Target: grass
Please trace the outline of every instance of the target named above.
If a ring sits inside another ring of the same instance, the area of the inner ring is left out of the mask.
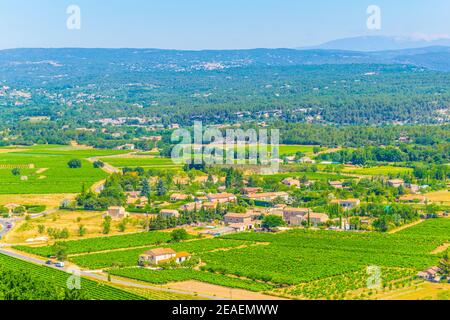
[[[166,242],[170,240],[170,234],[161,232],[143,232],[141,233],[103,237],[91,238],[87,239],[66,241],[67,248],[66,253],[69,254],[77,254],[94,252],[142,246],[148,246]],[[16,246],[15,249],[45,257],[53,254],[53,250],[52,246],[35,247],[21,246]]]
[[[362,168],[354,167],[345,167],[342,172],[363,175],[374,175],[372,176],[382,175],[386,176],[390,174],[394,175],[401,174],[410,173],[414,170],[413,169],[404,167],[386,166],[379,166],[375,167]]]
[[[128,167],[142,167],[148,169],[179,170],[183,167],[173,163],[172,159],[168,158],[162,158],[142,156],[129,156],[125,157],[121,157],[101,158],[99,159],[115,167],[121,168]]]
[[[269,176],[280,180],[291,177],[296,177],[300,178],[305,176],[307,179],[312,180],[335,180],[350,179],[352,178],[347,176],[331,173],[307,172],[289,172],[287,173],[280,173],[274,174]],[[265,177],[269,177],[266,174]]]
[[[100,180],[104,179],[108,175],[100,169],[95,169],[91,163],[86,160],[88,157],[112,154],[117,154],[118,150],[101,150],[80,148],[65,146],[34,146],[30,147],[3,149],[0,158],[0,194],[49,194],[76,193],[80,191],[83,183],[89,186]],[[82,163],[82,167],[78,169],[70,169],[67,164],[72,159],[80,159]],[[20,175],[16,176],[12,174],[12,169],[16,167],[20,167]],[[22,177],[26,177],[25,181]]]

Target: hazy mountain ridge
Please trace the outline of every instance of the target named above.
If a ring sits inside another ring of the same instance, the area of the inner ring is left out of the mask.
[[[327,42],[317,46],[306,48],[299,48],[302,49],[314,49],[337,50],[345,50],[367,52],[413,49],[440,46],[450,46],[450,38],[446,37],[431,39],[427,39],[423,36],[410,37],[388,36],[362,36],[358,37],[353,37],[334,40]]]
[[[220,50],[188,51],[153,49],[81,49],[75,48],[53,49],[14,49],[0,51],[0,67],[3,72],[13,71],[17,75],[16,71],[29,71],[44,70],[50,73],[76,69],[88,73],[94,72],[90,66],[96,66],[108,71],[114,72],[128,70],[137,71],[160,70],[183,72],[197,70],[204,70],[209,71],[230,68],[256,66],[288,66],[338,64],[408,64],[440,71],[450,71],[450,47],[435,47],[369,52],[364,52],[337,50],[313,49],[307,50],[285,49]]]

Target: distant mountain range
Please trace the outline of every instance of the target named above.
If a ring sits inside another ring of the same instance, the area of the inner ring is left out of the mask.
[[[314,47],[300,48],[298,49],[314,49],[337,50],[368,52],[380,51],[412,49],[429,47],[444,46],[450,46],[450,38],[445,38],[445,37],[427,40],[419,37],[403,37],[381,36],[361,36],[359,37],[353,37],[334,40]]]
[[[307,65],[372,64],[393,64],[410,65],[433,70],[450,72],[450,46],[433,46],[420,48],[367,52],[331,49],[310,49],[306,50],[288,49],[219,50],[189,51],[150,49],[88,49],[74,48],[52,49],[13,49],[0,51],[0,73],[3,77],[16,79],[22,75],[27,79],[39,74],[38,70],[45,71],[42,75],[47,76],[55,76],[68,73],[74,75],[94,75],[99,71],[111,73],[133,71],[165,71],[188,72],[198,70],[211,71],[232,68],[255,67],[278,67]]]

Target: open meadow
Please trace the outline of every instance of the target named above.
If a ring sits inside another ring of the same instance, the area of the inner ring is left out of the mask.
[[[107,175],[103,170],[94,168],[92,164],[86,159],[90,157],[124,153],[123,151],[111,150],[100,150],[66,146],[44,146],[40,145],[36,146],[19,148],[3,148],[0,154],[0,194],[50,194],[75,193],[80,192],[82,184],[89,186],[107,177]],[[68,162],[73,159],[79,159],[82,164],[81,168],[72,169],[68,167]],[[18,169],[19,172],[13,173],[13,169]]]

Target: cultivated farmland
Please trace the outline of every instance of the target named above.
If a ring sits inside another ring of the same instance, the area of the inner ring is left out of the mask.
[[[31,277],[43,280],[62,288],[66,288],[68,279],[71,275],[63,271],[58,270],[43,266],[40,266],[17,259],[1,254],[0,255],[0,265],[3,269],[8,270],[20,271],[21,270],[26,271]],[[110,286],[99,283],[88,279],[82,278],[81,281],[81,290],[87,299],[100,300],[143,300],[144,298],[138,295]]]
[[[76,193],[80,191],[82,184],[89,186],[100,180],[106,178],[107,174],[100,169],[93,168],[92,164],[85,159],[92,156],[115,154],[118,152],[114,150],[78,149],[72,147],[50,146],[46,147],[42,146],[36,146],[34,147],[4,149],[12,152],[3,152],[0,156],[0,194],[47,194],[70,193]],[[70,169],[67,164],[72,159],[80,159],[83,167],[76,169]],[[13,168],[18,168],[21,172],[15,176],[12,172]]]

